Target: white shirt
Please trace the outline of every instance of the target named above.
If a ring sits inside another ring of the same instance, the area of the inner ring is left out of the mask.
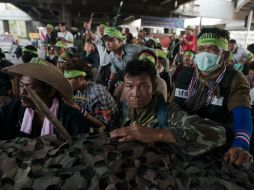
[[[58,36],[59,38],[63,38],[68,41],[73,42],[71,43],[66,43],[67,47],[73,47],[74,45],[73,44],[74,38],[71,32],[67,31],[63,32],[58,32]]]
[[[237,63],[242,59],[247,59],[248,57],[249,52],[244,48],[240,47],[237,47],[236,52],[233,53],[233,56],[236,63]]]
[[[106,48],[105,48],[101,39],[101,36],[97,34],[96,35],[96,40],[95,38],[94,42],[97,48],[99,54],[100,60],[100,66],[104,66],[108,65],[111,61],[111,55],[113,52],[108,53],[106,50]]]

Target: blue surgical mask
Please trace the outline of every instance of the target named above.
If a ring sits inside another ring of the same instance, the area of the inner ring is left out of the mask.
[[[200,71],[209,73],[214,71],[220,67],[222,66],[219,64],[221,56],[218,56],[218,55],[206,52],[202,52],[195,55],[195,60],[194,58],[195,63]]]
[[[242,72],[244,68],[244,65],[240,63],[236,63],[235,65],[234,63],[234,68],[238,71]]]
[[[144,41],[149,41],[150,39],[151,38],[146,36],[144,39],[146,40]]]

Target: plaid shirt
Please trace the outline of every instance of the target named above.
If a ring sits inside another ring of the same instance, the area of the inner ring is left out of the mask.
[[[116,122],[118,117],[118,108],[117,104],[114,99],[110,94],[105,87],[99,84],[89,81],[87,86],[85,90],[83,91],[77,91],[74,98],[75,98],[75,102],[81,107],[87,111],[91,115],[105,124],[107,127],[114,128],[118,127]]]

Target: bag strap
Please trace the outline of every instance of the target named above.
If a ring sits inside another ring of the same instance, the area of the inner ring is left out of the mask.
[[[165,128],[166,122],[167,124],[167,119],[168,113],[167,104],[165,102],[161,102],[159,105],[157,112],[157,119],[159,128]]]

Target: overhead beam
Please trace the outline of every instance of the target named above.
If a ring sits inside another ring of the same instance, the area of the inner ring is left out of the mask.
[[[245,5],[251,1],[252,0],[238,0],[237,5],[235,11],[236,12],[240,11],[240,9],[242,9]]]
[[[34,7],[32,7],[32,11],[33,9],[37,14],[41,16],[43,14],[41,12]]]
[[[172,0],[165,0],[161,2],[160,5],[163,5],[168,3]]]

